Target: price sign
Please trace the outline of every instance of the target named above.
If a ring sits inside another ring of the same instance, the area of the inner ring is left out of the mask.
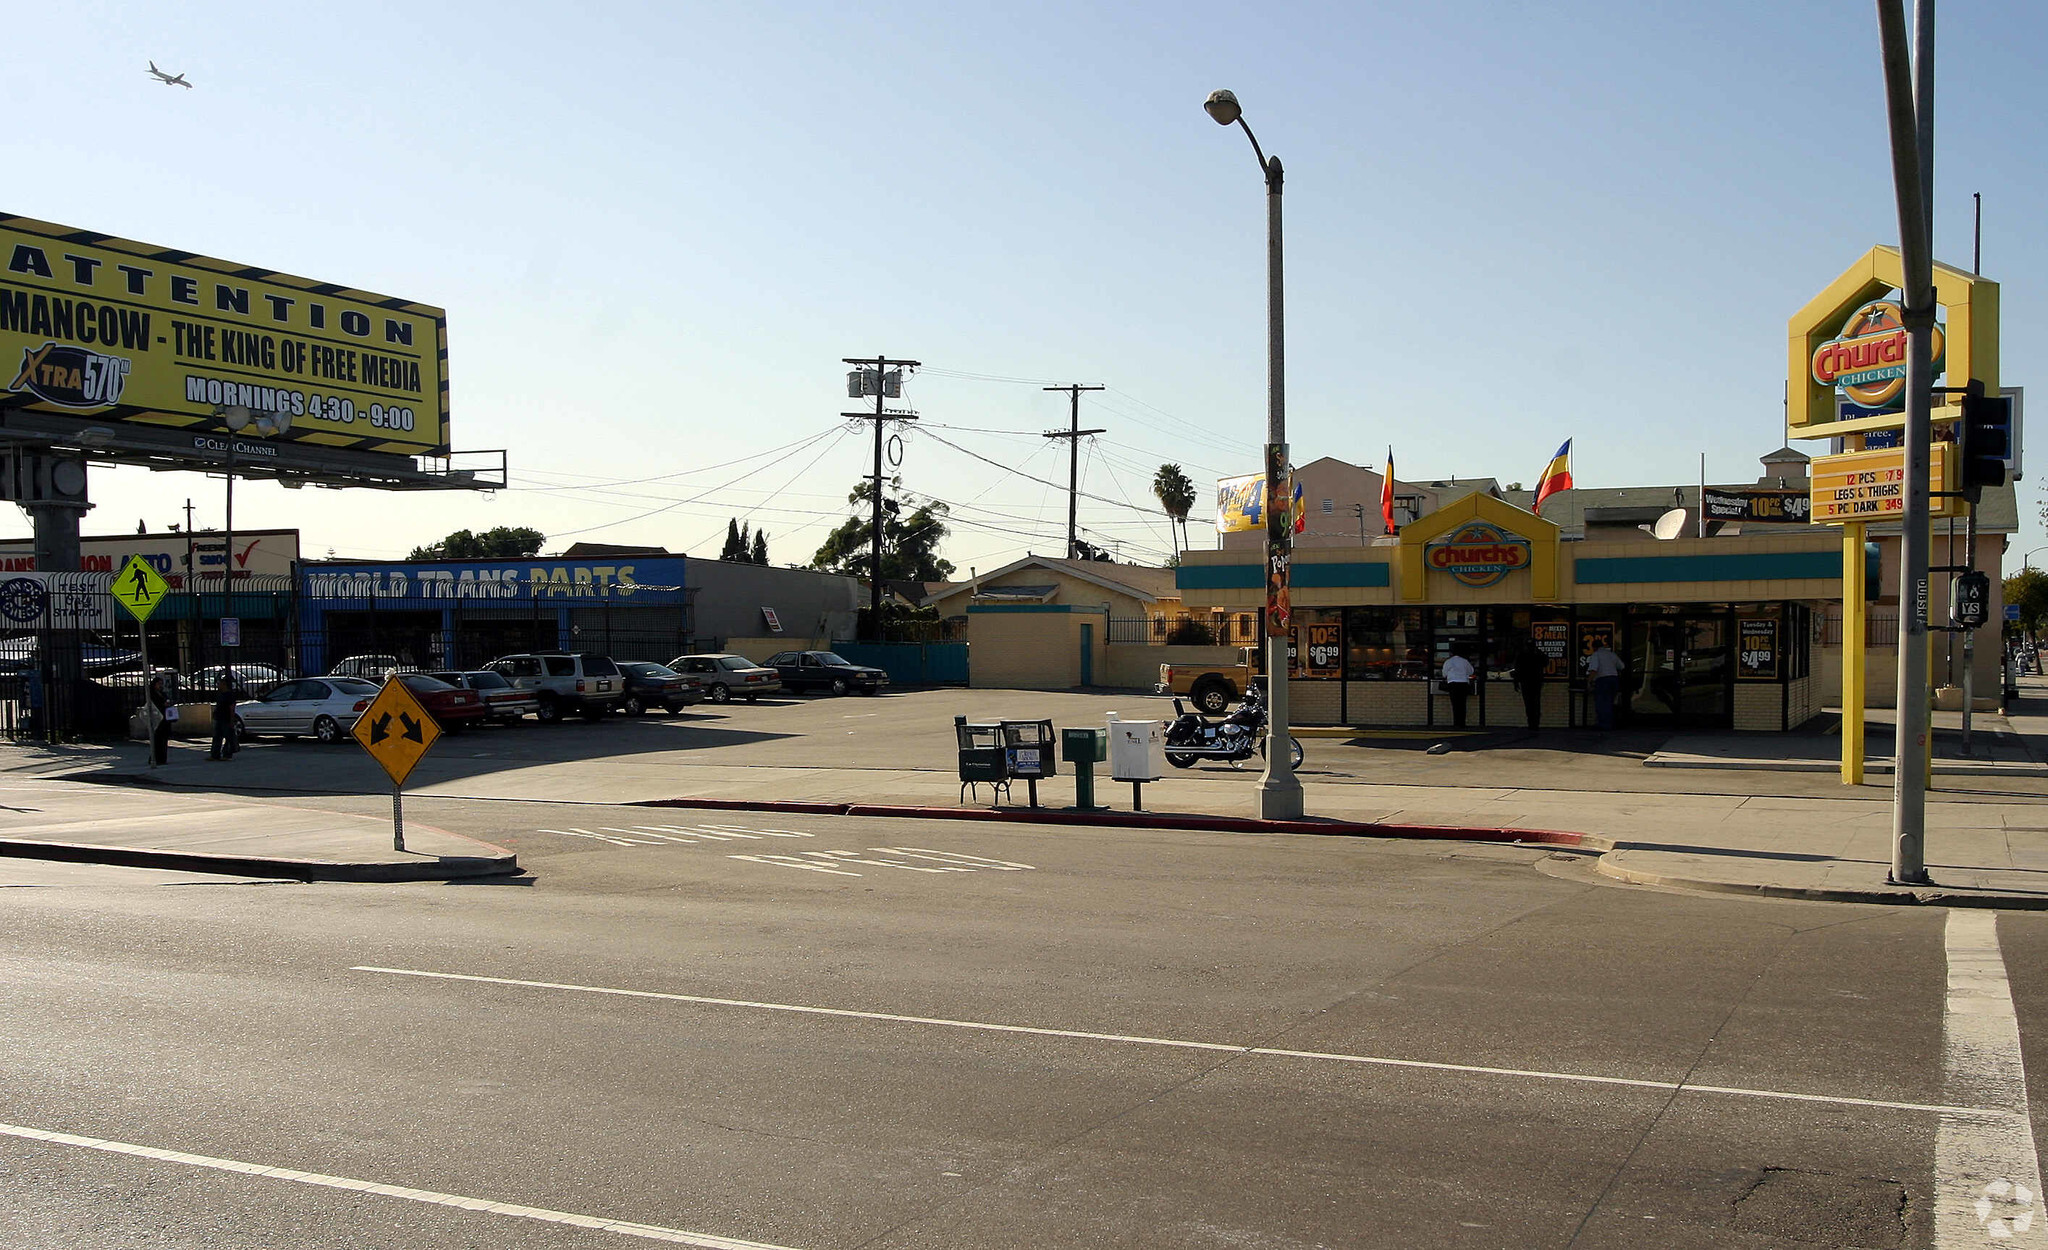
[[[1306,674],[1317,676],[1334,676],[1340,668],[1342,656],[1341,627],[1335,623],[1315,623],[1304,626],[1307,649]]]
[[[1774,618],[1742,618],[1737,621],[1737,679],[1742,680],[1777,680],[1779,673],[1779,621]]]
[[[1537,621],[1531,627],[1532,639],[1545,660],[1544,675],[1546,679],[1562,679],[1570,676],[1568,648],[1568,623],[1560,621]]]

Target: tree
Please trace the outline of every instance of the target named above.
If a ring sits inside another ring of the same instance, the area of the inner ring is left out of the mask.
[[[756,565],[765,566],[769,565],[766,530],[757,530],[753,533],[749,562]]]
[[[880,577],[884,580],[941,581],[950,577],[956,566],[937,555],[937,548],[950,531],[942,519],[950,512],[945,503],[934,500],[904,515],[900,502],[885,495],[883,501],[882,554]],[[866,578],[872,575],[872,557],[874,484],[865,479],[848,495],[848,502],[855,506],[855,513],[832,532],[814,555],[811,565],[813,569]]]
[[[2004,602],[2018,607],[2021,625],[2029,635],[2034,634],[2048,618],[2048,572],[2028,567],[2002,581]]]
[[[1178,464],[1168,463],[1160,467],[1154,478],[1153,490],[1169,518],[1169,532],[1171,541],[1173,525],[1177,522],[1181,528],[1181,537],[1175,553],[1186,546],[1186,523],[1189,513],[1197,498],[1196,489]]]
[[[479,534],[466,529],[456,531],[434,544],[414,548],[408,556],[409,560],[466,559],[473,560],[530,558],[537,554],[545,539],[544,533],[531,528],[498,526]]]
[[[748,550],[745,534],[737,518],[730,518],[728,530],[724,545],[718,558],[722,561],[737,562],[747,562]]]

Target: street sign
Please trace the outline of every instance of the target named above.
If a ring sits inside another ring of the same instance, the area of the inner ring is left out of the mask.
[[[379,694],[359,717],[352,729],[352,735],[391,778],[398,788],[441,735],[438,725],[409,688],[394,675],[387,680]]]
[[[219,621],[219,643],[223,648],[238,647],[242,644],[239,618],[231,617],[222,617]]]
[[[156,570],[138,556],[132,556],[113,581],[113,597],[139,622],[146,622],[168,592],[168,584]]]
[[[2017,622],[2021,620],[2021,613],[2019,604],[2005,604],[2004,609],[2004,620],[2008,622]]]
[[[1903,447],[1819,457],[1811,462],[1811,518],[1814,523],[1897,520],[1904,517],[1905,452]],[[1930,492],[1951,491],[1949,444],[1935,443],[1930,446]],[[1939,496],[1929,499],[1930,517],[1955,515],[1954,500]]]

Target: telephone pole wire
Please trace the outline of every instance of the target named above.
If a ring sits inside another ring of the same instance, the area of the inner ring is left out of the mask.
[[[889,412],[884,409],[884,398],[901,397],[902,369],[916,369],[922,362],[892,359],[879,355],[874,358],[842,358],[842,362],[857,367],[848,377],[848,397],[859,398],[872,392],[875,400],[874,413],[841,413],[844,418],[874,421],[874,437],[872,487],[871,578],[870,613],[867,632],[867,641],[880,641],[881,631],[883,514],[883,459],[885,423],[889,421],[913,421],[917,416],[906,411]],[[896,373],[888,372],[893,365]]]
[[[1066,386],[1045,386],[1042,390],[1070,393],[1071,403],[1070,429],[1066,431],[1048,431],[1043,436],[1052,439],[1067,439],[1070,447],[1070,478],[1067,535],[1067,558],[1076,558],[1079,551],[1077,524],[1078,468],[1078,441],[1081,436],[1107,432],[1102,428],[1084,430],[1079,427],[1078,407],[1079,395],[1085,391],[1100,391],[1106,388],[1100,385],[1071,384]]]

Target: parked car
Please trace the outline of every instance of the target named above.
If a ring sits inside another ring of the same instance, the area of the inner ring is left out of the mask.
[[[209,693],[217,690],[223,674],[232,670],[234,684],[253,697],[261,697],[290,679],[288,674],[268,665],[249,663],[231,665],[214,665],[197,670],[191,675],[189,689],[196,693]]]
[[[477,693],[484,703],[489,718],[507,724],[516,723],[527,714],[538,712],[539,702],[534,691],[517,689],[501,674],[488,670],[434,672],[429,675],[442,682]]]
[[[488,708],[479,694],[438,680],[424,673],[400,674],[397,679],[418,699],[445,732],[455,733],[470,725],[482,722],[488,716]]]
[[[842,695],[853,689],[872,696],[890,681],[888,674],[882,669],[854,664],[829,651],[794,651],[776,654],[766,664],[777,671],[784,686],[793,690],[826,689],[835,695]]]
[[[339,742],[379,692],[378,684],[355,677],[329,677],[289,681],[258,699],[242,702],[236,706],[238,734],[245,739],[264,734],[275,734],[289,740],[308,733],[323,743]]]
[[[668,666],[649,662],[623,662],[618,665],[623,675],[625,694],[618,707],[623,714],[639,716],[652,707],[661,707],[672,714],[702,700],[705,694],[701,680],[694,676],[687,676]]]
[[[510,655],[494,661],[486,667],[506,678],[516,688],[532,692],[538,700],[536,716],[543,723],[554,723],[572,712],[597,721],[624,698],[623,675],[611,658],[597,654],[554,652]]]
[[[681,656],[671,660],[667,666],[688,676],[698,676],[704,688],[705,697],[712,703],[725,703],[737,695],[753,701],[762,695],[778,693],[782,690],[780,675],[775,669],[756,664],[744,656],[728,653]]]
[[[404,664],[396,656],[377,654],[365,654],[347,657],[330,666],[327,676],[344,676],[379,681],[392,672],[408,673],[421,671],[415,666]]]

